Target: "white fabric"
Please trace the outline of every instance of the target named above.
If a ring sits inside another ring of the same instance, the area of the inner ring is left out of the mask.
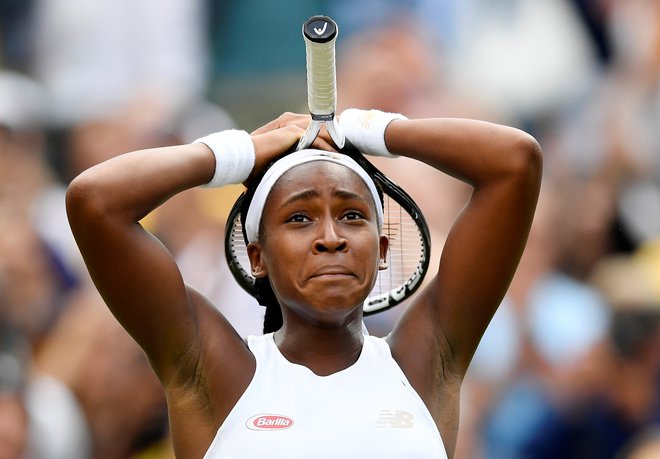
[[[348,109],[343,111],[339,118],[339,125],[347,139],[361,152],[369,155],[389,157],[398,157],[388,150],[385,141],[385,130],[391,121],[399,119],[407,119],[404,115],[373,110]]]
[[[45,85],[50,95],[50,108],[56,122],[66,125],[89,119],[101,119],[115,115],[137,100],[149,97],[166,107],[162,112],[166,116],[168,109],[177,109],[203,97],[207,85],[208,49],[205,27],[200,26],[205,19],[205,3],[201,0],[41,0],[29,3],[34,6],[30,34],[33,51],[34,76]]]
[[[60,381],[45,374],[38,374],[32,380],[27,390],[26,401],[30,422],[30,457],[42,459],[89,459],[92,453],[91,434],[82,408],[70,388]]]
[[[461,25],[460,48],[456,49],[452,66],[453,76],[452,81],[456,83],[458,93],[465,92],[499,116],[513,120],[544,118],[550,113],[562,113],[582,103],[583,91],[595,84],[592,79],[598,69],[593,45],[572,1],[564,0],[471,0],[461,2]],[[613,2],[617,4],[627,4],[639,2]]]
[[[207,135],[207,136],[196,139],[193,143],[203,143],[211,149],[215,157],[215,172],[213,177],[210,182],[203,186],[207,187],[219,187],[230,184],[239,184],[245,181],[251,172],[255,162],[255,150],[251,137],[246,131],[233,129],[229,129]]]
[[[40,128],[45,120],[47,105],[47,96],[43,87],[33,80],[15,72],[3,70],[0,73],[0,126],[5,126],[14,130]]]
[[[245,219],[245,226],[248,242],[258,242],[260,222],[268,195],[279,178],[293,167],[313,161],[327,161],[345,166],[357,174],[369,188],[374,201],[379,229],[382,227],[383,217],[383,211],[375,184],[371,178],[361,166],[351,158],[343,154],[319,150],[308,149],[295,152],[281,158],[268,169],[255,191]]]
[[[204,458],[209,459],[286,459],[306,458],[323,459],[363,459],[367,458],[390,459],[446,459],[447,457],[439,432],[428,410],[392,357],[387,343],[381,338],[365,336],[363,350],[357,362],[349,368],[328,376],[318,376],[306,367],[289,362],[280,352],[274,342],[272,333],[261,337],[248,336],[248,344],[256,359],[257,367],[252,381],[219,430]]]

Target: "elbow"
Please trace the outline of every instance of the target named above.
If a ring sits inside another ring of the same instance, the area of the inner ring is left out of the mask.
[[[86,171],[74,178],[67,188],[65,200],[67,216],[72,230],[74,234],[82,228],[88,226],[90,222],[98,221],[97,218],[103,215],[105,205],[102,198],[103,194],[93,176],[89,171]]]
[[[534,137],[524,132],[520,131],[511,149],[510,160],[510,171],[513,176],[523,179],[531,186],[535,185],[539,187],[543,170],[543,153],[540,145]]]

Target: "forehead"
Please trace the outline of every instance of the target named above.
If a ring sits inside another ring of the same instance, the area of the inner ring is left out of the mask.
[[[296,166],[283,174],[276,182],[268,198],[269,202],[272,199],[276,200],[281,197],[287,194],[300,191],[306,188],[314,188],[323,190],[328,189],[339,189],[350,191],[363,197],[368,200],[372,200],[370,190],[359,175],[345,166],[327,161],[314,161]]]

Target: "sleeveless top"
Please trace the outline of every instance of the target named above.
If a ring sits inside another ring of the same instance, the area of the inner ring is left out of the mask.
[[[339,458],[354,459],[448,459],[441,436],[427,408],[392,357],[389,347],[384,339],[365,335],[363,349],[357,361],[349,368],[327,376],[318,376],[305,366],[289,362],[279,351],[271,333],[263,336],[248,336],[248,345],[256,360],[256,371],[250,384],[219,429],[203,459],[335,459]]]

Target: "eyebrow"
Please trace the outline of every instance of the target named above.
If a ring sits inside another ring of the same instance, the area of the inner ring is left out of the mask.
[[[309,189],[298,192],[289,197],[280,207],[284,207],[289,205],[298,201],[305,200],[313,198],[317,198],[321,196],[318,191],[313,189]],[[333,192],[333,196],[341,199],[348,200],[356,199],[364,202],[368,202],[362,195],[355,193],[351,191],[342,189],[338,189]]]

